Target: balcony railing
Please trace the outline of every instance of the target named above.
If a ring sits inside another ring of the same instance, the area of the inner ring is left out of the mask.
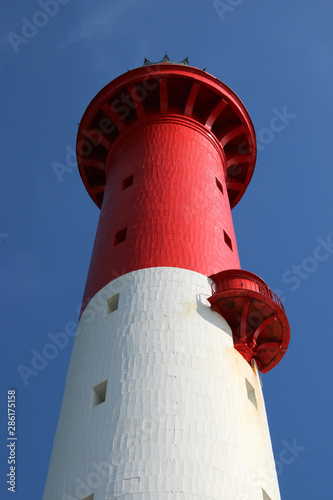
[[[214,295],[222,291],[239,289],[255,291],[271,299],[284,311],[283,305],[280,299],[267,285],[263,280],[254,274],[243,270],[234,269],[232,270],[223,271],[210,277],[213,281],[212,286],[212,294]]]

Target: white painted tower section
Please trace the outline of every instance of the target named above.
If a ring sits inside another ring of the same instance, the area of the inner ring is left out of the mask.
[[[75,339],[43,500],[276,500],[280,497],[265,409],[258,372],[234,349],[231,330],[222,317],[211,309],[207,299],[211,294],[210,279],[198,273],[178,268],[161,267],[140,270],[123,275],[100,290],[83,312]]]

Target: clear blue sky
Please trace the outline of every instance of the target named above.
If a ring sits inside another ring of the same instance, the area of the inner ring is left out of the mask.
[[[41,499],[62,397],[72,341],[24,384],[17,367],[22,364],[30,369],[34,351],[40,353],[51,340],[49,335],[63,331],[69,323],[77,320],[77,307],[81,300],[99,213],[84,189],[70,152],[75,148],[77,124],[90,100],[108,82],[129,69],[142,65],[143,59],[160,60],[166,51],[172,60],[180,60],[188,55],[191,65],[203,68],[223,81],[237,93],[248,109],[256,130],[259,148],[256,170],[246,193],[233,214],[242,267],[261,276],[283,299],[291,327],[291,344],[283,361],[262,379],[274,451],[278,464],[282,500],[316,500],[328,497],[332,489],[332,326],[329,319],[332,308],[333,233],[332,220],[332,147],[333,63],[332,30],[333,6],[332,1],[284,0],[278,2],[253,0],[217,2],[201,0],[120,0],[64,0],[46,14],[36,0],[1,2],[1,72],[2,76],[1,135],[1,215],[0,232],[1,282],[1,474],[0,497],[7,498],[4,476],[7,472],[6,429],[7,389],[17,389],[17,500]],[[68,167],[59,181],[52,166],[55,161]],[[283,451],[294,443],[303,449],[287,454]],[[27,20],[39,25],[37,29],[28,25]],[[284,119],[271,120],[280,113]]]

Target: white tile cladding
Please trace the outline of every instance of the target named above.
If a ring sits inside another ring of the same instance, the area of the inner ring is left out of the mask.
[[[251,367],[234,348],[230,327],[220,315],[211,309],[207,299],[211,294],[210,281],[206,276],[184,269],[161,267],[135,271],[119,277],[100,290],[90,302],[81,317],[74,343],[44,496],[43,500],[263,500],[265,494],[272,500],[280,498],[260,380],[255,365]]]

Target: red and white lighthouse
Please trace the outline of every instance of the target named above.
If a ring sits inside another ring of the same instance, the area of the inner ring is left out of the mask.
[[[74,344],[43,500],[115,500],[209,499],[224,500],[276,500],[280,497],[258,370],[265,373],[276,365],[285,353],[289,340],[289,326],[282,304],[261,278],[240,268],[231,210],[239,202],[252,176],[256,157],[256,144],[253,126],[244,105],[228,87],[206,72],[182,63],[172,63],[166,57],[164,62],[146,65],[121,75],[100,91],[87,108],[80,124],[77,143],[77,156],[81,177],[90,196],[101,210],[84,296],[81,316]]]

